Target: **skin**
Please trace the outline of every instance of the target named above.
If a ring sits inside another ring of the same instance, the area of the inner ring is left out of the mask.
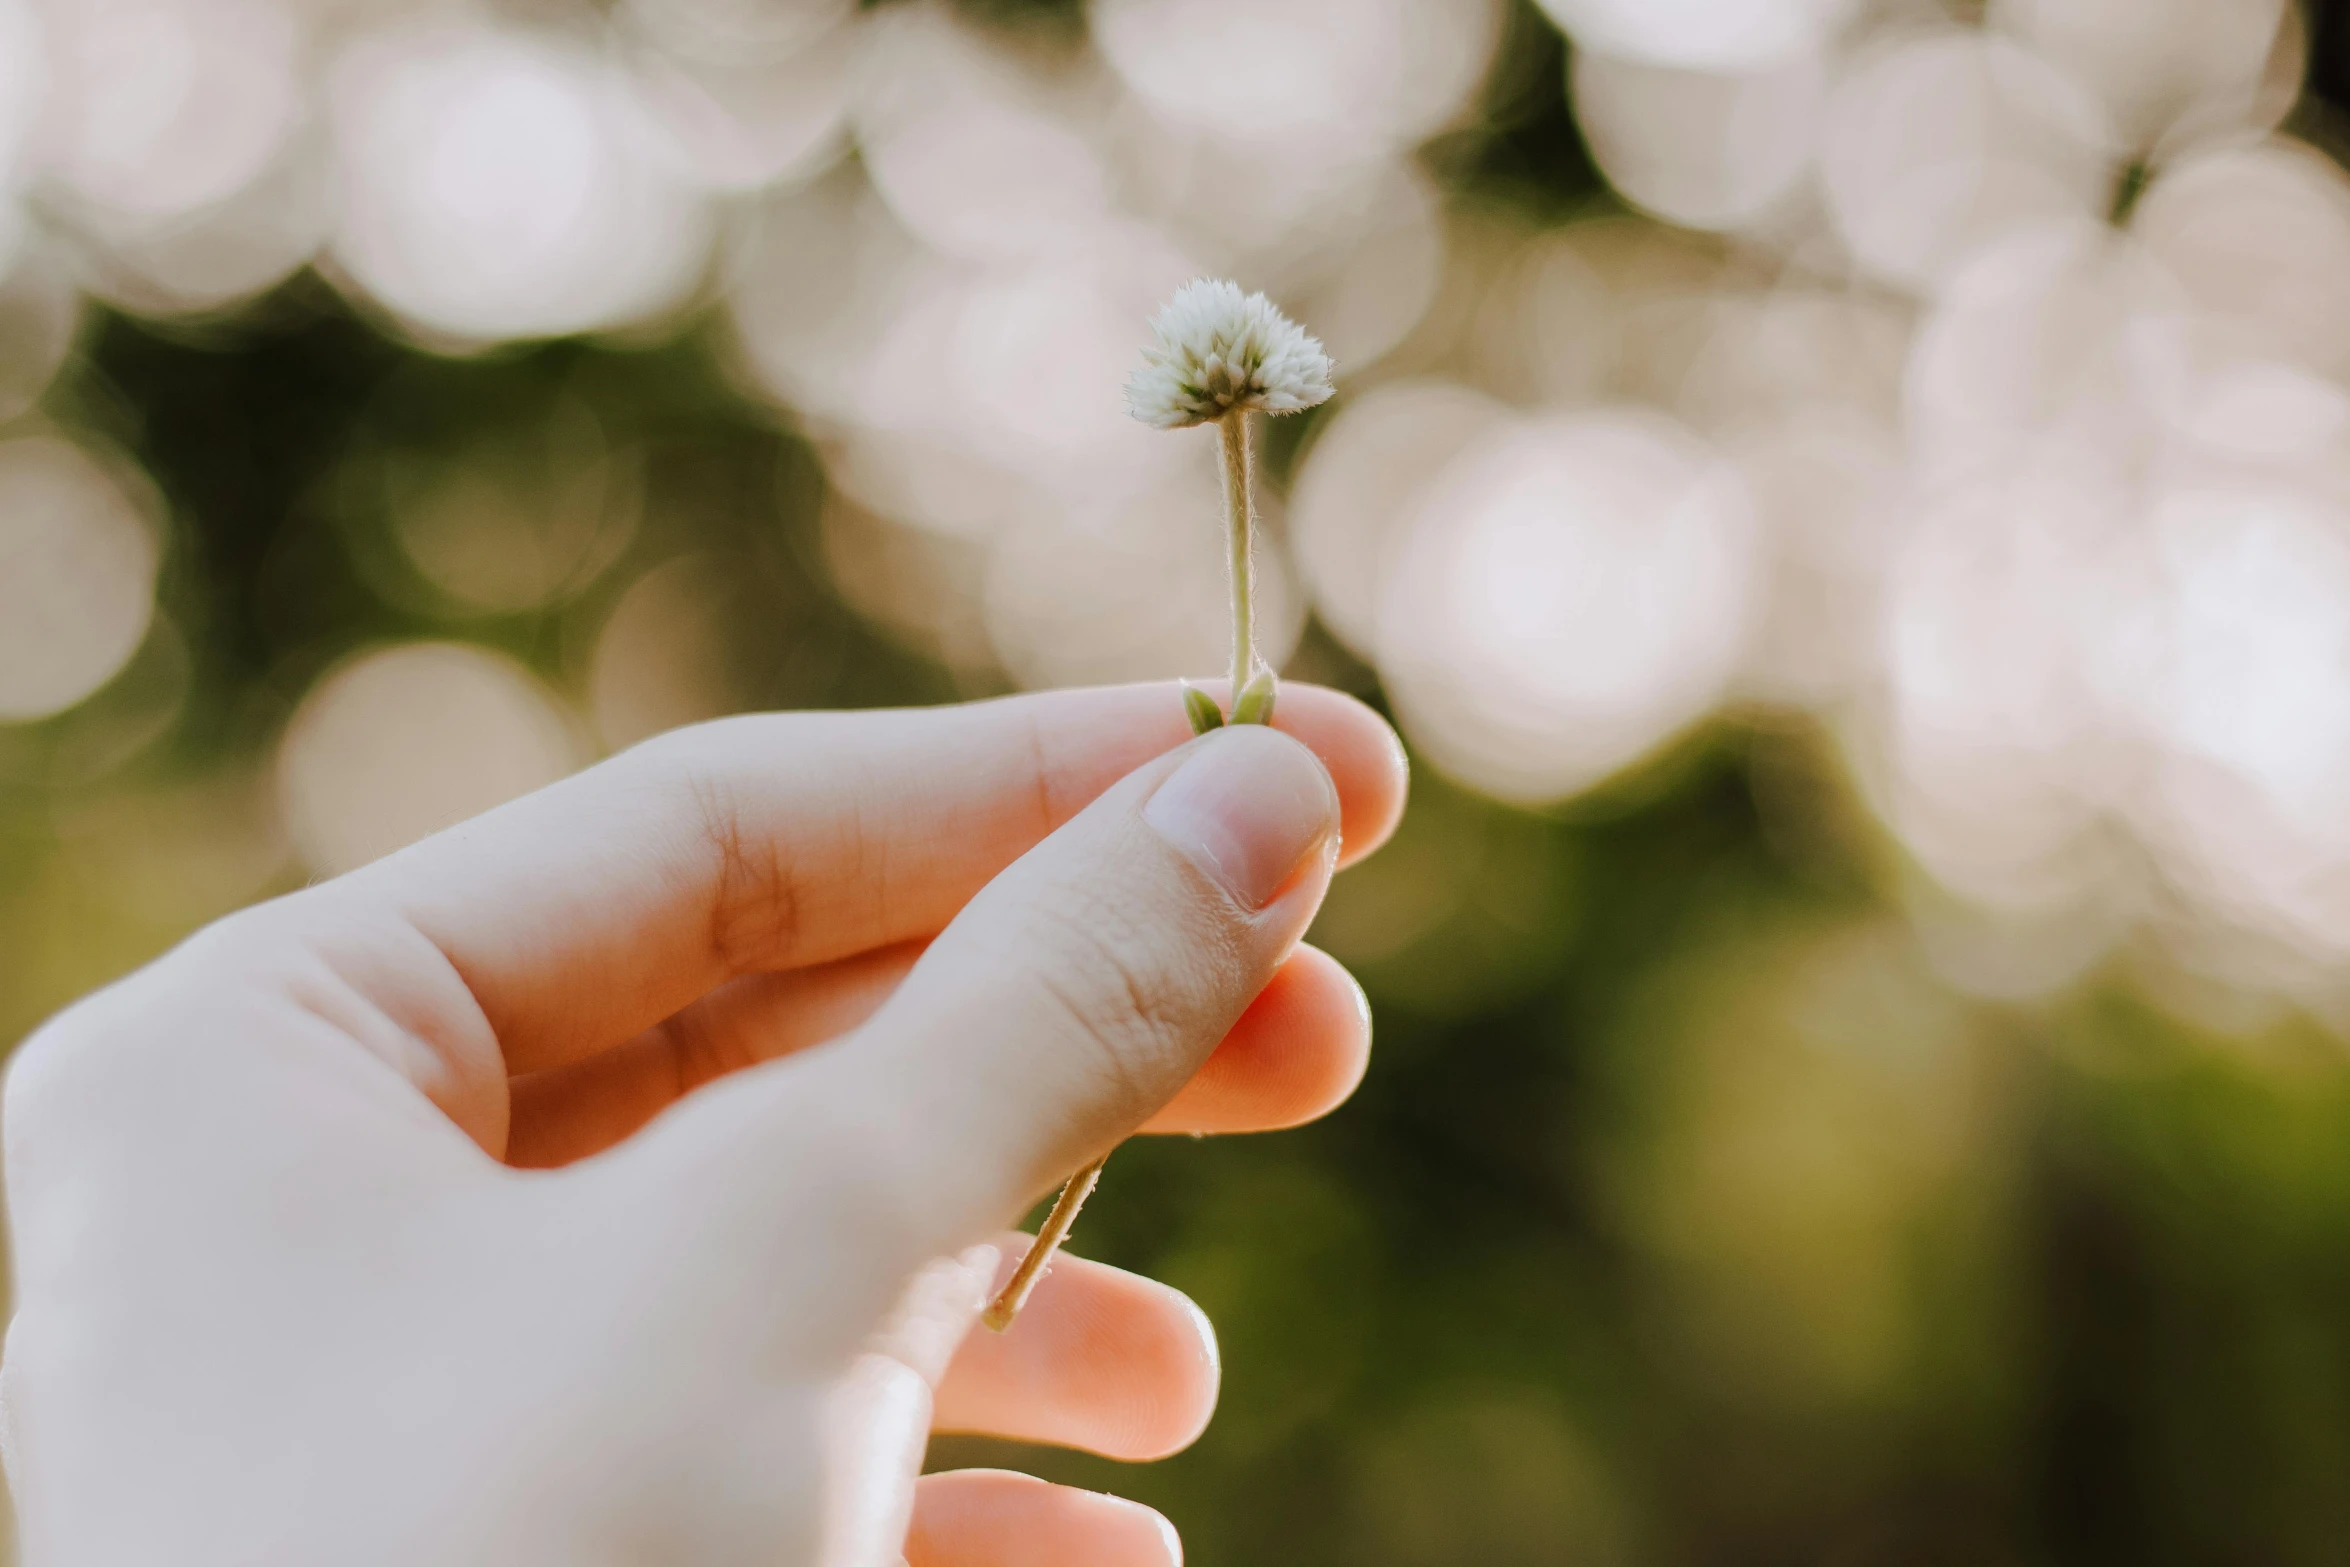
[[[1136,1130],[1230,1132],[1297,1124],[1335,1106],[1363,1071],[1369,1022],[1351,979],[1299,940],[1335,867],[1376,847],[1401,813],[1405,768],[1391,732],[1339,694],[1285,687],[1276,728],[1190,740],[1171,686],[1040,695],[925,712],[749,717],[677,732],[346,876],[234,916],[55,1020],[19,1051],[6,1083],[5,1139],[17,1306],[0,1372],[0,1410],[28,1564],[435,1564],[509,1567],[813,1562],[828,1567],[1172,1567],[1181,1550],[1163,1519],[1136,1504],[985,1470],[916,1478],[930,1430],[980,1431],[1146,1460],[1187,1445],[1211,1413],[1218,1376],[1213,1334],[1195,1306],[1162,1285],[1076,1258],[1059,1259],[1010,1333],[968,1331],[1027,1240],[1001,1228],[1064,1174]]]

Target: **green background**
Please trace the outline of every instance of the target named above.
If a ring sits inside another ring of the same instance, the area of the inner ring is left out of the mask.
[[[1074,1246],[1190,1291],[1218,1322],[1227,1367],[1222,1413],[1196,1448],[1151,1468],[953,1440],[940,1460],[1013,1464],[1150,1500],[1178,1522],[1197,1564],[2010,1563],[2350,1562],[2350,1072],[2337,1039],[2286,1015],[2199,1035],[2110,973],[2029,1010],[1970,1002],[1937,981],[1898,905],[1903,867],[1808,728],[1750,714],[1713,725],[1636,775],[1549,815],[1484,803],[1422,770],[1404,829],[1385,855],[1341,878],[1315,936],[1362,976],[1377,1016],[1375,1064],[1355,1102],[1320,1126],[1272,1137],[1132,1144],[1113,1161]],[[631,571],[545,612],[465,615],[409,580],[346,476],[354,462],[420,466],[501,441],[528,453],[558,400],[582,403],[645,455],[646,510],[627,567],[692,550],[722,560],[737,590],[721,610],[750,705],[791,708],[936,701],[977,693],[859,619],[829,588],[815,529],[823,479],[805,444],[724,376],[713,325],[652,348],[561,342],[455,361],[389,341],[308,276],[224,320],[170,328],[101,316],[44,406],[57,423],[136,455],[169,503],[164,636],[96,699],[51,722],[0,728],[0,1039],[213,917],[200,870],[146,846],[129,805],[264,755],[308,681],[343,653],[389,637],[456,637],[509,651],[559,686],[577,685],[586,639]],[[1481,125],[1427,152],[1453,196],[1561,218],[1605,203],[1561,97],[1563,44],[1522,8]],[[1291,672],[1380,697],[1371,673],[1312,630]],[[2317,17],[2315,90],[2330,89],[2341,28]],[[1276,483],[1312,421],[1283,426],[1273,448]]]

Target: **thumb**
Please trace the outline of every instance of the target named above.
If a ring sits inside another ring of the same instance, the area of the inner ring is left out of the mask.
[[[1339,799],[1328,772],[1306,746],[1266,726],[1214,730],[1130,775],[991,881],[932,944],[888,1003],[853,1035],[813,1054],[748,1072],[676,1108],[653,1133],[720,1161],[700,1184],[741,1216],[745,1241],[812,1218],[830,1242],[859,1248],[887,1276],[992,1233],[1049,1185],[1139,1126],[1193,1075],[1302,935],[1325,891],[1338,847]],[[778,1263],[805,1269],[806,1252]]]
[[[1190,1079],[1302,935],[1325,891],[1337,844],[1339,801],[1327,771],[1306,746],[1261,725],[1214,731],[1127,780],[1001,875],[958,917],[872,1024],[871,1048],[860,1065],[880,1092],[900,1095],[923,1146],[945,1156],[910,1162],[914,1177],[967,1196],[966,1223],[986,1233],[1041,1190],[1140,1125]]]

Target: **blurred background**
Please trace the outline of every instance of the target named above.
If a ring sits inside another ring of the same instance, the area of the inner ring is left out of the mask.
[[[1326,340],[1341,369],[1334,403],[1271,427],[1271,637],[1288,670],[1382,704],[1415,748],[1416,798],[1392,849],[1339,881],[1316,935],[1367,982],[1381,1047],[1356,1104],[1308,1132],[1122,1152],[1076,1246],[1191,1290],[1224,1334],[1225,1409],[1194,1451],[1148,1470],[954,1441],[940,1460],[1010,1462],[1147,1498],[1177,1519],[1198,1565],[2342,1563],[2350,1504],[2350,195],[2339,160],[2350,16],[2236,0],[0,0],[0,1042],[226,910],[351,866],[668,726],[733,710],[916,702],[1221,668],[1225,638],[1213,441],[1133,425],[1120,396],[1157,302],[1201,272],[1264,289]]]

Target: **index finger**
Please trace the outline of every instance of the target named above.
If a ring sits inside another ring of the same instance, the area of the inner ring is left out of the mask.
[[[374,900],[431,940],[460,976],[499,1041],[510,1074],[562,1065],[627,1039],[734,977],[839,958],[939,931],[986,882],[1124,775],[1190,735],[1174,684],[1043,693],[947,708],[738,717],[671,734],[412,846],[317,891],[320,896]],[[1394,732],[1361,702],[1322,687],[1285,685],[1274,724],[1316,751],[1340,790],[1344,857],[1366,854],[1389,834],[1402,808],[1406,769]]]

